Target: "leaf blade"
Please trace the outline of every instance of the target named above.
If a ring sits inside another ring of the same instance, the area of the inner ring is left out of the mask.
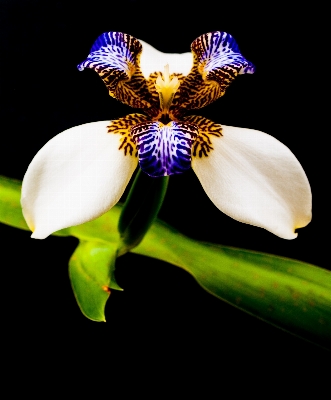
[[[331,348],[331,271],[298,261],[271,255],[217,245],[199,243],[180,234],[175,230],[159,222],[154,224],[140,245],[131,252],[160,259],[182,268],[191,274],[202,287],[210,293],[244,311],[289,332],[321,345]]]
[[[69,261],[69,276],[76,300],[83,314],[88,318],[94,321],[101,321],[105,322],[105,306],[110,294],[112,288],[122,290],[118,285],[114,276],[116,255],[117,251],[117,246],[113,244],[108,244],[96,242],[81,241]]]
[[[309,264],[276,256],[228,247],[197,242],[182,235],[174,229],[156,220],[139,246],[131,250],[134,253],[151,257],[168,262],[189,272],[205,290],[240,309],[280,328],[331,349],[331,272]],[[114,247],[119,241],[119,235],[117,231],[117,223],[122,208],[118,204],[101,217],[88,223],[56,232],[55,235],[64,236],[72,235],[84,241],[89,240],[96,247],[113,243]],[[20,194],[21,182],[0,176],[0,222],[22,229],[28,230],[20,208]],[[100,304],[105,303],[108,297],[104,294]],[[102,320],[103,308],[96,319]]]

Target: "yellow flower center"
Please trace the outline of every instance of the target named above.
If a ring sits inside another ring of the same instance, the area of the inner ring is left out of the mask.
[[[164,67],[163,78],[160,73],[157,79],[156,78],[155,86],[157,93],[158,91],[160,102],[160,107],[162,111],[162,114],[168,114],[173,98],[180,84],[179,79],[175,76],[170,80],[169,68],[168,64]]]

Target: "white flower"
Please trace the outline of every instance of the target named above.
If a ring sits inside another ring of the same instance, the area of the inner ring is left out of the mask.
[[[181,173],[192,167],[209,198],[222,212],[239,221],[263,228],[285,239],[291,239],[297,236],[296,229],[307,225],[311,219],[311,192],[308,180],[299,162],[287,147],[269,135],[258,131],[221,125],[196,115],[192,115],[192,110],[201,108],[222,96],[230,83],[238,74],[253,73],[255,67],[242,56],[232,36],[224,32],[213,32],[201,36],[192,43],[192,53],[176,54],[163,54],[149,45],[126,34],[115,32],[108,32],[100,36],[95,42],[87,59],[79,65],[79,69],[92,68],[100,75],[107,87],[111,96],[133,107],[142,109],[145,114],[131,114],[118,120],[89,123],[66,130],[53,138],[34,157],[24,177],[21,202],[25,219],[33,232],[32,237],[42,239],[57,230],[89,221],[103,214],[118,202],[138,164],[143,171],[156,179],[161,176]]]

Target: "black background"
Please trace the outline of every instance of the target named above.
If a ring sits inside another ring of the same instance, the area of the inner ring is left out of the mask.
[[[235,37],[244,56],[255,64],[257,73],[238,77],[224,96],[200,113],[218,123],[260,130],[271,134],[289,147],[299,160],[306,172],[313,191],[313,221],[305,228],[300,230],[298,238],[291,241],[281,239],[264,230],[239,223],[222,214],[209,200],[192,171],[180,176],[171,177],[168,193],[159,217],[195,239],[281,255],[329,268],[327,240],[324,231],[329,219],[328,210],[324,204],[327,174],[324,166],[327,150],[322,141],[326,131],[320,124],[323,109],[317,106],[319,101],[318,86],[323,88],[322,67],[316,60],[317,46],[323,34],[323,25],[316,25],[316,15],[309,9],[293,10],[269,3],[265,9],[251,3],[242,7],[220,2],[208,2],[193,7],[192,3],[180,1],[169,2],[127,1],[120,4],[113,2],[91,2],[87,6],[77,1],[0,1],[1,86],[0,96],[1,138],[0,174],[21,180],[28,165],[37,151],[52,137],[65,129],[87,122],[117,118],[130,112],[130,108],[109,97],[99,76],[91,71],[79,72],[75,66],[85,59],[93,42],[101,33],[112,30],[126,32],[149,43],[162,52],[188,52],[192,41],[201,34],[215,30],[227,31]],[[30,239],[29,234],[1,224],[2,318],[7,341],[25,369],[32,357],[46,367],[61,359],[61,364],[87,372],[92,364],[95,371],[107,359],[106,373],[130,376],[145,374],[140,384],[148,386],[149,379],[160,379],[160,385],[178,380],[184,382],[183,374],[189,373],[185,384],[190,385],[191,381],[215,390],[226,375],[263,377],[272,381],[275,370],[281,383],[292,370],[308,373],[324,370],[329,353],[247,315],[204,292],[187,273],[177,268],[155,260],[129,254],[117,261],[117,279],[125,292],[113,292],[106,306],[107,324],[88,321],[79,311],[72,292],[67,272],[68,260],[77,244],[76,239],[51,237],[42,241]]]

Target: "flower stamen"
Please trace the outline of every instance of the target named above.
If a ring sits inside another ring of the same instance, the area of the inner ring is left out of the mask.
[[[168,64],[164,67],[163,78],[160,74],[157,78],[155,84],[155,88],[159,95],[160,105],[161,111],[162,109],[162,114],[168,114],[173,99],[175,94],[179,87],[180,83],[177,77],[175,76],[170,80],[169,68]]]

